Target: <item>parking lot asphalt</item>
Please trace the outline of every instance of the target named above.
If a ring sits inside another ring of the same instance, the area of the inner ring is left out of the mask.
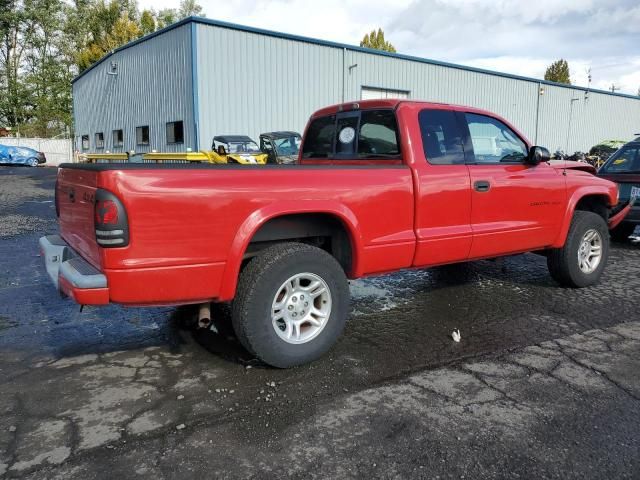
[[[186,330],[189,308],[127,309],[115,306],[83,309],[57,295],[45,272],[37,241],[41,235],[56,232],[53,192],[55,168],[0,168],[0,477],[20,478],[384,478],[639,478],[640,466],[640,242],[614,246],[602,284],[582,290],[560,288],[548,275],[545,258],[528,254],[452,268],[412,271],[351,282],[352,310],[344,335],[328,355],[313,364],[289,370],[270,369],[253,360],[238,344],[229,329],[224,308],[216,312],[219,332]],[[452,342],[450,332],[459,327],[463,341]]]

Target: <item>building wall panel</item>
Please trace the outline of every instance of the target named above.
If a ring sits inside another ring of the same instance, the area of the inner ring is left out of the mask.
[[[153,150],[164,151],[181,151],[195,147],[195,131],[193,117],[191,42],[191,27],[187,24],[159,35],[149,40],[119,51],[75,81],[73,85],[73,101],[76,136],[89,135],[91,152],[113,151],[118,152],[128,151],[145,152]],[[166,122],[184,121],[184,144],[166,144]],[[135,128],[144,125],[150,126],[150,146],[138,146],[135,142]],[[113,148],[112,133],[115,129],[124,129],[124,144],[122,148]],[[96,132],[104,132],[105,145],[103,150],[96,150],[95,137]],[[117,75],[107,75],[112,61],[117,64]]]
[[[197,44],[199,113],[198,128],[201,148],[210,148],[213,135],[234,134],[248,134],[256,140],[259,134],[267,131],[288,130],[302,131],[310,115],[316,110],[327,105],[340,102],[342,97],[342,50],[279,38],[204,25],[197,25]]]

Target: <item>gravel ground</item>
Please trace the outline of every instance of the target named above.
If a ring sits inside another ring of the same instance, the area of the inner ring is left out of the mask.
[[[523,255],[492,262],[479,262],[463,268],[407,272],[352,282],[353,307],[345,334],[328,355],[314,364],[285,371],[266,368],[243,351],[229,330],[224,308],[216,312],[220,334],[182,329],[190,309],[153,308],[126,309],[115,306],[83,309],[57,296],[46,275],[37,247],[38,236],[56,231],[52,198],[55,169],[1,168],[0,177],[0,413],[0,476],[11,478],[283,478],[638,478],[640,463],[640,243],[615,246],[601,286],[579,290],[561,289],[549,278],[543,257]],[[462,330],[462,343],[451,342],[453,327]]]

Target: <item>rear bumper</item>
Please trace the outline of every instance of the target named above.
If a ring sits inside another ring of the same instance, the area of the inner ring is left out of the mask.
[[[39,243],[45,262],[46,270],[54,285],[61,293],[74,299],[77,303],[85,305],[103,305],[109,303],[109,292],[106,276],[82,258],[58,235],[51,235],[40,238]]]

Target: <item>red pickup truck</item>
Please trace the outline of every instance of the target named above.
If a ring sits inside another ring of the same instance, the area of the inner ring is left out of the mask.
[[[80,304],[170,305],[233,301],[232,322],[240,342],[252,353],[271,366],[288,367],[314,360],[328,350],[342,331],[349,311],[349,279],[407,268],[420,268],[532,251],[546,254],[551,275],[562,285],[581,288],[598,282],[609,253],[609,229],[618,224],[625,211],[610,219],[610,211],[619,203],[616,184],[594,176],[590,166],[575,162],[551,163],[547,149],[535,146],[505,120],[485,111],[461,106],[397,100],[374,100],[330,106],[315,113],[309,120],[297,165],[250,166],[193,164],[64,164],[59,170],[55,195],[61,235],[40,238],[48,272],[57,288]]]

